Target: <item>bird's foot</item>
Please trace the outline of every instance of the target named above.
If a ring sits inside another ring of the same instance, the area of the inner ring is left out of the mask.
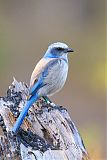
[[[43,96],[43,98],[47,104],[48,104],[53,107],[57,106],[46,96]]]

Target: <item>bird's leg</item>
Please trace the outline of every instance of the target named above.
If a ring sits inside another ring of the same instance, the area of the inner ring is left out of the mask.
[[[47,96],[43,96],[43,98],[47,104],[50,104],[53,108],[55,105]]]
[[[50,99],[46,96],[43,96],[43,98],[47,104],[48,104],[52,103]]]

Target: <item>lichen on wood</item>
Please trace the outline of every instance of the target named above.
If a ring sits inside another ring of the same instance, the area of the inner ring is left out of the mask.
[[[35,104],[33,104],[28,113],[26,117],[17,134],[15,135],[11,132],[13,125],[26,103],[29,92],[28,88],[26,84],[21,82],[17,82],[14,78],[14,80],[12,84],[9,88],[5,97],[0,97],[0,126],[2,130],[2,133],[0,137],[0,160],[20,159],[25,160],[83,160],[88,159],[88,155],[84,145],[81,137],[75,125],[71,119],[67,111],[64,107],[54,105],[51,103],[46,103],[46,101],[42,98],[38,100]]]

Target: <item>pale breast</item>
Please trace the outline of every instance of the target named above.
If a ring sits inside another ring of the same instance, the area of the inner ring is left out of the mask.
[[[65,83],[67,78],[68,70],[68,65],[64,60],[60,60],[60,67],[55,71],[57,72],[53,74],[55,75],[53,75],[51,80],[53,84],[52,84],[50,93],[47,95],[52,95],[60,90],[61,90]]]
[[[54,94],[60,90],[61,90],[64,85],[66,81],[68,70],[68,66],[67,61],[66,63],[63,59],[59,59],[57,62],[57,64],[56,64],[51,68],[50,69],[47,77],[45,77],[44,82],[46,85],[39,89],[39,95],[47,95],[49,96]]]

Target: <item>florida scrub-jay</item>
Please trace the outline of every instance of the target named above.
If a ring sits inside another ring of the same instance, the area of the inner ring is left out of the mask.
[[[30,92],[29,90],[30,97],[27,102],[25,106],[19,116],[12,130],[15,134],[17,132],[24,119],[27,114],[29,109],[35,101],[36,102],[40,97],[45,96],[47,96],[52,95],[57,92],[62,88],[65,83],[67,77],[68,69],[68,60],[67,56],[68,52],[73,52],[73,49],[69,48],[65,43],[57,42],[58,43],[54,43],[49,46],[45,54],[42,59],[38,62],[31,76],[30,85]]]

